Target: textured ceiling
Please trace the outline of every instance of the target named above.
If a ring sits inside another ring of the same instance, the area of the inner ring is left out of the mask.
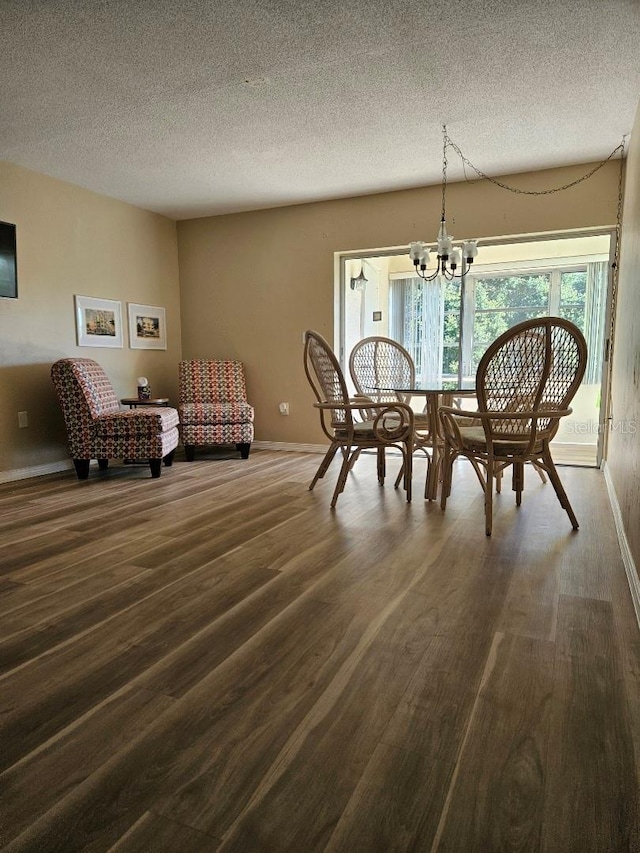
[[[640,94],[640,0],[435,0],[87,0],[0,0],[0,158],[178,219],[419,186],[440,181],[443,122],[468,159],[491,175],[604,159],[630,130]],[[449,179],[463,177],[458,157],[450,155]]]

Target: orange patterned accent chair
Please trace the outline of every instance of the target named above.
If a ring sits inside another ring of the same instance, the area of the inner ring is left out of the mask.
[[[80,358],[65,358],[53,363],[51,370],[51,377],[60,403],[66,426],[70,453],[79,479],[88,479],[91,459],[97,459],[100,469],[107,469],[109,459],[148,459],[152,477],[160,477],[162,460],[166,466],[171,466],[175,449],[179,441],[178,412],[172,408],[148,408],[140,407],[135,410],[122,410],[112,385],[102,367],[92,359]]]
[[[187,461],[193,461],[196,446],[235,444],[243,459],[248,459],[254,435],[254,408],[248,403],[243,365],[240,361],[228,360],[209,360],[197,359],[182,361],[179,365],[179,412],[182,436]]]

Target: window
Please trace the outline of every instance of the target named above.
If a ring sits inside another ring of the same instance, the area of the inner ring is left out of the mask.
[[[558,315],[576,324],[584,334],[585,330],[585,318],[587,283],[587,268],[583,270],[568,272],[562,272],[560,276],[560,295]]]
[[[587,339],[588,357],[586,375],[572,403],[573,415],[561,424],[556,441],[564,447],[565,460],[590,465],[600,459],[606,434],[607,398],[606,375],[603,371],[604,343],[608,333],[607,302],[611,253],[611,233],[564,235],[482,244],[481,256],[468,272],[462,288],[460,280],[423,282],[417,275],[405,250],[372,252],[364,258],[359,254],[345,259],[345,281],[358,274],[362,263],[366,261],[369,284],[364,294],[343,287],[343,324],[341,330],[341,357],[346,364],[355,341],[370,335],[388,336],[403,344],[415,360],[417,382],[424,388],[445,379],[472,385],[480,358],[493,339],[523,319],[546,315],[559,316],[575,322]],[[370,267],[378,272],[374,283],[368,272]]]
[[[463,294],[459,280],[426,282],[415,276],[392,280],[390,284],[391,317],[403,320],[391,324],[390,334],[405,346],[414,358],[416,373],[423,383],[442,378],[457,379],[462,358],[462,377],[473,377],[483,353],[498,336],[514,325],[527,319],[547,315],[561,316],[574,322],[586,336],[590,355],[588,374],[589,382],[599,381],[608,266],[605,261],[587,262],[519,269],[506,269],[468,273]]]
[[[473,338],[471,346],[471,359],[465,359],[466,368],[465,373],[475,374],[480,358],[490,344],[500,335],[508,329],[525,320],[548,314],[551,275],[547,273],[530,273],[519,275],[507,275],[468,279],[470,294],[469,306],[473,317]]]

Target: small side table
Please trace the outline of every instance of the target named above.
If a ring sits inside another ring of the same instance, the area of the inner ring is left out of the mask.
[[[121,404],[128,405],[131,410],[140,406],[165,407],[169,405],[169,398],[151,398],[146,400],[135,397],[121,398]]]
[[[137,397],[120,398],[121,404],[128,405],[130,410],[134,409],[140,406],[161,407],[167,407],[169,403],[169,398],[152,398],[144,400]],[[136,460],[130,459],[124,459],[123,464],[135,464]]]

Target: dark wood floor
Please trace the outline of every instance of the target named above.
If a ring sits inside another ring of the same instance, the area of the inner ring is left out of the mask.
[[[248,461],[214,455],[188,463],[178,460],[155,481],[144,466],[120,466],[79,483],[71,472],[0,486],[1,619],[0,636],[0,844],[6,851],[237,851],[273,851],[362,853],[400,851],[611,853],[640,850],[638,790],[640,746],[640,640],[601,473],[591,469],[561,469],[582,529],[575,535],[551,488],[528,470],[523,505],[517,510],[508,487],[496,500],[494,536],[485,538],[480,489],[466,463],[459,463],[447,512],[420,499],[425,468],[416,463],[414,502],[409,506],[391,483],[377,487],[373,457],[360,459],[334,512],[328,509],[337,469],[309,493],[306,486],[320,459],[314,455],[254,451]]]

